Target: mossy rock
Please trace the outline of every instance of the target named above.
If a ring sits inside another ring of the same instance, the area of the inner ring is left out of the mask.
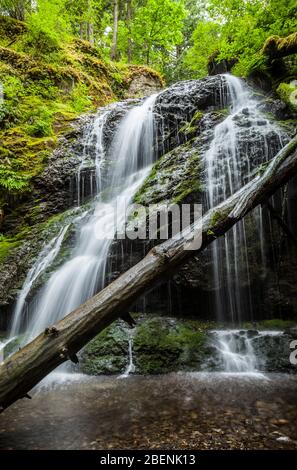
[[[84,373],[92,375],[117,374],[124,372],[128,362],[128,332],[121,321],[118,321],[106,329],[101,333],[84,348],[81,354],[80,369]]]
[[[135,353],[135,359],[136,373],[145,374],[156,374],[165,373],[182,370],[198,370],[204,360],[204,346],[207,337],[199,321],[179,320],[167,318],[156,317],[146,319],[137,327],[133,343],[133,349]]]
[[[194,320],[185,320],[152,316],[146,317],[132,314],[137,322],[136,329],[131,330],[133,345],[133,360],[136,374],[159,374],[183,370],[199,370],[206,359],[207,345],[207,332],[211,325]],[[93,375],[108,374],[120,374],[124,372],[128,364],[129,336],[129,331],[121,320],[106,329],[85,347],[81,354],[80,363],[80,370],[85,373]]]
[[[291,83],[282,83],[278,86],[277,91],[277,93],[282,101],[284,101],[292,111],[297,112],[297,80],[293,81],[289,82]]]
[[[202,191],[202,186],[201,177],[202,169],[200,157],[196,148],[187,143],[177,148],[160,158],[154,166],[150,174],[135,196],[134,201],[139,204],[146,206],[152,204],[170,202],[174,204],[198,201]]]

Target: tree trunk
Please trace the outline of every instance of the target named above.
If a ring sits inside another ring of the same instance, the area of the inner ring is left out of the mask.
[[[279,59],[297,53],[297,33],[294,33],[284,38],[277,36],[272,36],[268,38],[263,47],[263,53],[268,56],[271,60],[275,59]]]
[[[149,66],[150,64],[150,57],[151,45],[149,44],[147,44],[147,48],[146,59],[146,65]]]
[[[4,361],[0,367],[0,405],[3,410],[20,398],[25,397],[32,388],[49,373],[58,366],[69,359],[76,361],[76,353],[88,342],[115,320],[127,312],[136,299],[152,288],[157,283],[170,275],[193,255],[199,253],[218,237],[222,236],[226,232],[249,212],[259,204],[263,203],[278,189],[289,181],[297,172],[297,136],[268,164],[264,173],[258,175],[240,190],[218,206],[210,210],[202,217],[176,237],[167,241],[152,249],[145,258],[118,278],[98,294],[40,335],[36,339]],[[196,242],[201,233],[202,241],[200,248],[193,246],[193,237]]]
[[[92,46],[93,44],[94,46],[94,30],[93,23],[89,21],[88,20],[87,27],[87,32],[88,40]]]
[[[127,57],[128,63],[131,63],[133,58],[132,49],[132,43],[131,30],[132,14],[133,16],[132,9],[132,0],[127,0],[127,4],[126,21],[128,32],[128,40]]]
[[[111,60],[116,60],[117,56],[117,47],[118,29],[119,9],[119,0],[114,0],[114,4],[113,21],[113,35],[111,51]]]

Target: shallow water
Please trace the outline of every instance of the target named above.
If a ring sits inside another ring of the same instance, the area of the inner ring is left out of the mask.
[[[159,376],[131,376],[120,381],[115,377],[77,377],[57,373],[32,392],[32,400],[22,400],[12,406],[0,416],[0,449],[199,449],[297,449],[297,377],[283,374],[258,374],[181,373]]]

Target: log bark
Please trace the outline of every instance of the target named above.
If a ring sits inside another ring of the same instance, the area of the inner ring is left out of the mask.
[[[259,204],[265,203],[270,196],[297,174],[297,136],[268,164],[264,172],[258,174],[244,187],[218,206],[211,210],[176,237],[167,241],[152,249],[145,258],[118,278],[99,293],[53,326],[48,328],[33,341],[4,361],[0,367],[0,406],[2,411],[17,400],[26,396],[30,390],[48,374],[58,366],[69,359],[76,360],[76,353],[88,342],[115,320],[125,314],[136,299],[152,288],[157,283],[173,273],[177,267],[183,264],[192,256],[202,251],[217,238],[221,236]],[[200,233],[202,237],[201,247],[194,250],[193,241],[199,238]]]
[[[272,36],[268,38],[263,47],[263,54],[267,55],[271,60],[278,59],[297,53],[297,33],[294,33],[284,38],[277,36]]]

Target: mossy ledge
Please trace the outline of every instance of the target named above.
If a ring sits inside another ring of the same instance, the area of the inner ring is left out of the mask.
[[[145,75],[154,79],[160,88],[164,85],[162,77],[155,71],[147,67],[115,63],[103,60],[99,48],[79,39],[70,39],[63,44],[58,44],[55,50],[46,54],[36,50],[27,40],[26,24],[0,15],[0,82],[3,89],[3,99],[0,103],[0,210],[5,213],[7,204],[17,205],[17,200],[29,197],[36,176],[40,175],[46,166],[48,157],[56,146],[59,138],[69,131],[78,116],[83,113],[92,111],[111,102],[125,98],[131,84],[136,78]]]

